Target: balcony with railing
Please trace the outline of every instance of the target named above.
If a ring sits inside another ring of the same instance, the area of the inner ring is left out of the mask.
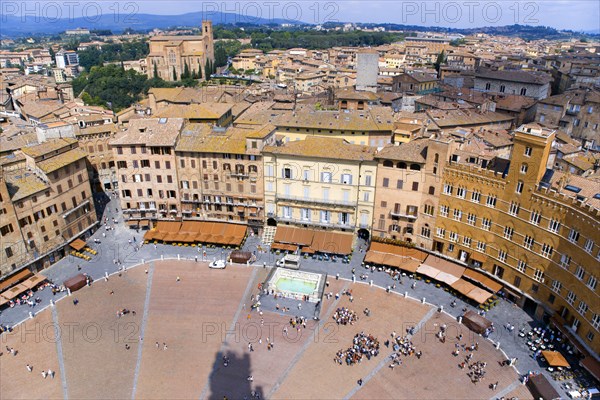
[[[389,211],[390,216],[397,218],[402,218],[407,219],[416,220],[418,216],[417,213],[405,213],[398,209],[394,209]]]
[[[356,200],[351,201],[345,200],[330,199],[316,198],[311,198],[299,196],[295,196],[283,194],[278,194],[275,201],[287,201],[300,203],[321,204],[337,206],[354,207],[358,206]]]
[[[336,229],[345,229],[354,230],[355,227],[354,224],[349,223],[334,223],[330,221],[326,222],[325,221],[308,219],[289,218],[282,216],[266,215],[276,218],[278,222],[289,222],[294,224],[307,225],[312,226],[329,228]]]

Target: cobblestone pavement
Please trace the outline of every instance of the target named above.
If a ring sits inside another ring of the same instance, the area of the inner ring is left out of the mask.
[[[108,227],[112,226],[112,218],[118,219],[113,229],[107,229],[103,224],[87,241],[88,245],[99,252],[89,262],[70,256],[59,261],[43,272],[51,281],[60,284],[65,280],[81,272],[86,273],[96,280],[150,260],[185,260],[197,262],[224,259],[231,250],[218,248],[203,248],[166,245],[142,244],[144,231],[136,231],[124,225],[117,200],[112,199],[105,207],[104,215],[109,221]],[[358,283],[384,288],[397,286],[390,291],[442,307],[452,318],[456,318],[461,314],[463,309],[476,309],[471,305],[466,303],[433,284],[428,284],[423,281],[417,281],[415,289],[411,288],[412,279],[408,276],[404,276],[401,282],[392,280],[384,271],[371,271],[362,266],[365,253],[366,244],[360,240],[356,247],[349,264],[337,262],[315,260],[311,258],[301,260],[301,269],[316,272],[328,274],[330,283],[336,279],[336,274],[342,280],[353,280],[352,270],[355,269],[357,277],[364,273],[368,274],[368,279]],[[529,371],[543,371],[542,367],[532,358],[524,340],[518,337],[518,330],[521,326],[529,329],[536,325],[530,316],[521,309],[503,299],[499,305],[488,312],[486,317],[494,322],[496,330],[489,338],[494,342],[500,342],[501,349],[510,357],[518,357],[517,369],[522,373]],[[43,301],[35,307],[21,306],[3,310],[0,316],[0,325],[13,326],[29,318],[29,312],[36,314],[49,305],[51,299],[56,301],[65,296],[66,292],[54,295],[47,289],[36,293]],[[259,268],[266,266],[271,267],[282,257],[268,252],[266,247],[262,245],[258,236],[252,235],[247,238],[243,249],[254,253],[257,259],[254,265]],[[509,323],[517,328],[511,333],[503,327]],[[454,299],[458,304],[453,308],[450,304]],[[566,394],[555,384],[561,394]],[[94,239],[100,240],[98,244],[94,243]]]

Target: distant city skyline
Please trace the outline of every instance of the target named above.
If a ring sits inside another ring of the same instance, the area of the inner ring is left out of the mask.
[[[374,0],[366,2],[353,0],[343,1],[315,1],[311,0],[289,1],[210,1],[198,2],[189,0],[161,1],[57,1],[44,0],[36,2],[3,1],[0,10],[1,14],[14,16],[40,14],[53,18],[60,12],[62,17],[88,17],[92,22],[95,15],[109,14],[135,21],[135,14],[177,15],[193,12],[203,12],[208,16],[215,12],[234,13],[243,15],[239,22],[250,22],[257,17],[296,20],[313,24],[321,24],[327,22],[385,23],[456,28],[474,28],[488,26],[500,26],[516,24],[549,26],[558,29],[600,32],[600,2],[593,0],[514,1],[508,0],[486,1],[440,1],[424,0],[414,1]],[[218,17],[214,22],[219,23]]]

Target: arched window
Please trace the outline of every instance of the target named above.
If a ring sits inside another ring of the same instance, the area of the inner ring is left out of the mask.
[[[439,155],[437,152],[434,156],[434,162],[437,163],[439,162]]]
[[[396,166],[397,168],[402,169],[407,169],[407,164],[404,162],[398,162]]]
[[[420,171],[421,168],[420,165],[416,164],[411,164],[410,166],[410,170]]]
[[[394,166],[392,161],[388,160],[384,160],[383,165],[385,167],[392,167]]]

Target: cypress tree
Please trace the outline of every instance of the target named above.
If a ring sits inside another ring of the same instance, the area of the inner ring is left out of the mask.
[[[176,81],[177,81],[177,75],[176,70],[174,65],[173,68],[173,80]]]

